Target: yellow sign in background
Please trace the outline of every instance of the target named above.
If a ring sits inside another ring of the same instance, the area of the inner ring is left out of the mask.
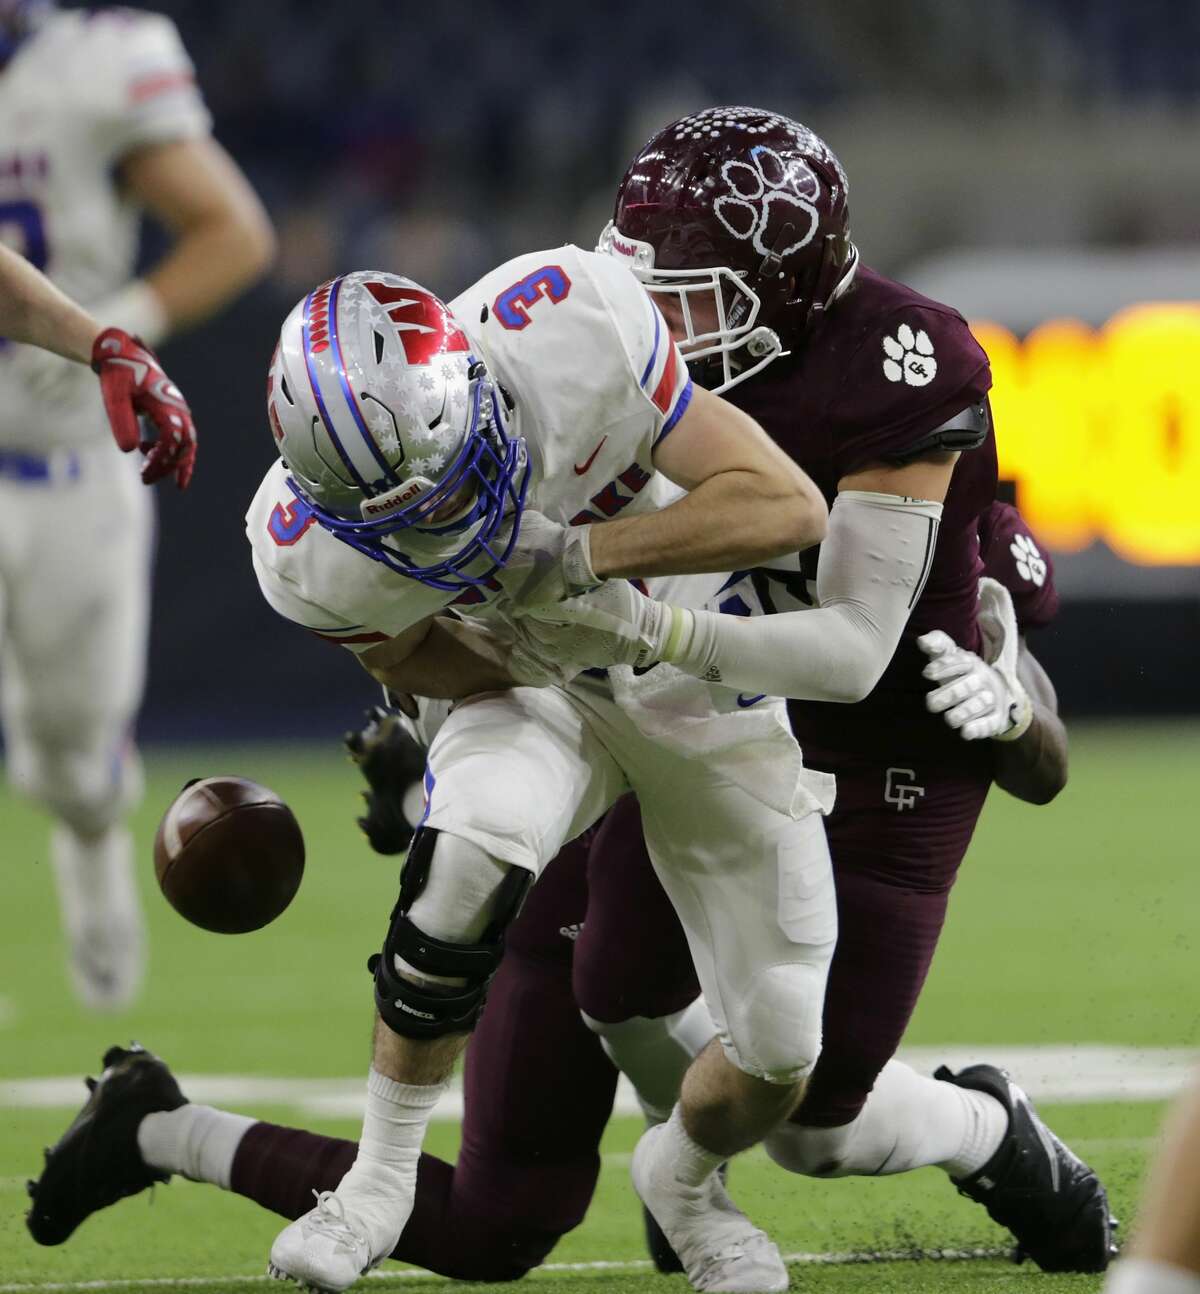
[[[1049,548],[1077,551],[1102,538],[1120,557],[1142,564],[1200,564],[1200,304],[1144,304],[1122,311],[1097,331],[1073,320],[1051,320],[1020,341],[1003,327],[983,321],[971,326],[990,358],[994,381],[991,395],[1002,476],[1017,479],[1022,512]]]

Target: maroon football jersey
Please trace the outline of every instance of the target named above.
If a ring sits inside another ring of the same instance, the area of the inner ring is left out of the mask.
[[[992,382],[987,358],[959,313],[863,266],[853,284],[797,353],[774,362],[764,373],[731,390],[728,398],[749,413],[807,471],[832,505],[840,479],[873,463],[907,458],[934,430],[985,397]],[[796,701],[789,707],[797,737],[805,748],[836,750],[850,740],[860,748],[878,745],[896,723],[921,726],[925,736],[939,746],[958,739],[925,709],[924,655],[915,645],[915,637],[937,627],[973,651],[980,645],[976,614],[978,576],[981,572],[978,519],[994,499],[997,475],[995,440],[990,430],[983,444],[960,455],[945,502],[932,568],[895,656],[872,694],[858,706]],[[802,580],[789,582],[792,596],[811,602],[815,584],[817,549],[801,555]],[[777,610],[786,609],[787,599],[776,599]]]
[[[1036,539],[1019,511],[1010,504],[996,501],[979,518],[981,553],[985,573],[1006,586],[1012,595],[1017,621],[1023,634],[1046,625],[1057,615],[1059,599],[1054,580],[1054,568],[1049,554]]]

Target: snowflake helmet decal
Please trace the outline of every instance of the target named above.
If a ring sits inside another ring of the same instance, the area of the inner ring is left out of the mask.
[[[779,114],[750,107],[719,107],[682,118],[659,132],[635,157],[618,190],[613,219],[602,234],[599,249],[627,262],[652,293],[677,292],[688,326],[681,344],[689,361],[722,359],[718,391],[743,380],[799,340],[852,280],[858,256],[849,236],[846,174],[830,148],[807,126]],[[692,327],[692,314],[702,316],[700,328]]]
[[[504,519],[519,516],[528,482],[528,459],[523,442],[508,436],[502,397],[468,338],[443,302],[411,280],[386,272],[366,271],[341,276],[316,288],[293,308],[283,325],[268,376],[268,420],[292,487],[323,527],[372,558],[434,587],[452,589],[482,583],[504,562],[509,549],[494,546]],[[510,548],[517,526],[512,526],[504,539]]]

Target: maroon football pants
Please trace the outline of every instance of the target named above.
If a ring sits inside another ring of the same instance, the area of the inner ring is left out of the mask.
[[[990,762],[966,752],[953,766],[910,758],[902,767],[861,759],[822,764],[838,774],[838,801],[826,824],[838,902],[839,930],[824,1003],[822,1051],[795,1121],[814,1126],[839,1126],[853,1120],[861,1110],[880,1071],[897,1049],[927,975],[944,920],[950,890],[990,787]],[[574,976],[575,1001],[589,1016],[611,1023],[634,1015],[657,1016],[687,1003],[666,1004],[658,984],[686,984],[690,958],[682,929],[670,908],[665,906],[643,847],[637,801],[628,796],[611,810],[593,843],[589,860],[588,937],[577,949]],[[635,927],[639,940],[623,940],[621,933],[635,908],[652,914],[654,937],[643,939],[644,922]]]
[[[880,1072],[898,1048],[926,978],[946,914],[950,891],[991,785],[990,760],[966,751],[954,765],[927,762],[918,757],[891,765],[866,759],[813,763],[838,775],[838,800],[827,826],[839,917],[839,932],[826,991],[821,1054],[793,1121],[810,1126],[842,1126],[859,1114]]]

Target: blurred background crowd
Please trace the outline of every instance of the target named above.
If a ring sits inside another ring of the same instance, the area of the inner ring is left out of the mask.
[[[612,0],[600,7],[531,0],[434,6],[379,0],[254,0],[164,0],[153,6],[177,21],[224,143],[255,182],[280,232],[280,255],[271,279],[215,323],[170,343],[163,357],[192,400],[203,439],[196,483],[186,497],[164,499],[146,736],[272,736],[344,724],[373,690],[337,652],[280,624],[257,595],[240,526],[243,509],[273,452],[261,404],[266,366],[283,313],[312,285],[342,270],[376,267],[407,273],[448,297],[509,255],[567,241],[592,246],[629,157],[666,120],[717,102],[746,102],[795,115],[828,139],[849,172],[853,233],[867,263],[960,308],[993,355],[1002,464],[1054,556],[1067,607],[1038,650],[1060,684],[1067,713],[1200,711],[1190,666],[1200,645],[1200,317],[1200,81],[1200,7],[1163,0],[991,0],[961,4],[914,0],[897,9],[874,0],[697,0],[670,6]],[[203,668],[189,647],[208,643]]]

